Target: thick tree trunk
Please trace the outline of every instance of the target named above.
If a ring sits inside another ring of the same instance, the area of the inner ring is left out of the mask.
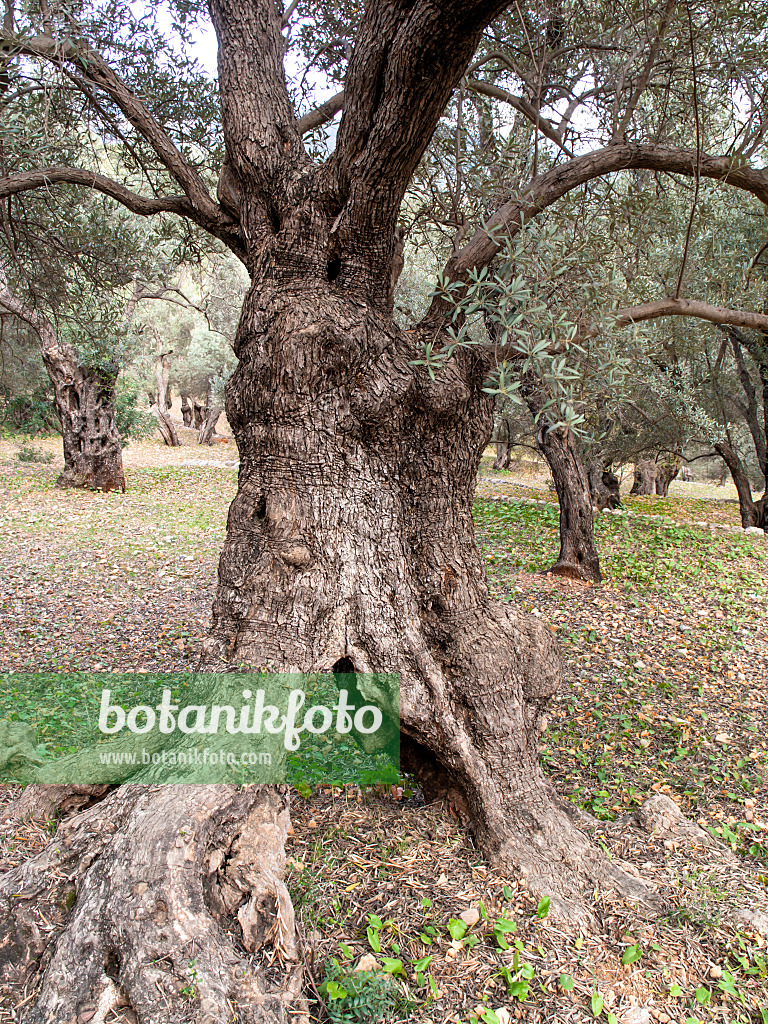
[[[46,347],[43,353],[43,359],[54,387],[61,423],[65,468],[57,480],[57,486],[96,489],[106,492],[118,489],[125,492],[126,485],[122,462],[122,447],[115,420],[115,387],[118,371],[116,366],[88,368],[82,366],[60,347]]]
[[[561,659],[547,629],[510,605],[491,602],[472,524],[472,499],[481,455],[490,435],[493,412],[482,390],[485,368],[469,353],[457,353],[439,382],[414,365],[414,335],[401,333],[387,314],[326,284],[298,280],[277,290],[260,281],[247,297],[236,343],[239,365],[227,388],[227,414],[241,452],[239,491],[231,506],[207,653],[210,665],[237,663],[305,671],[338,668],[348,671],[400,673],[403,746],[409,766],[459,793],[482,849],[496,863],[525,873],[534,890],[549,893],[556,910],[584,913],[583,899],[595,881],[648,894],[604,859],[573,824],[538,765],[539,715],[561,680]]]
[[[286,795],[280,788],[183,785],[149,786],[129,785],[60,825],[55,839],[39,855],[7,873],[0,882],[0,980],[18,991],[39,981],[37,1000],[19,1017],[23,1024],[58,1024],[137,1020],[144,1024],[181,1024],[192,1020],[207,1024],[230,1024],[234,1014],[245,1024],[284,1020],[307,1021],[294,936],[293,910],[282,879],[285,865],[284,842],[290,826]],[[268,968],[275,957],[283,967],[279,972]]]
[[[594,535],[593,508],[589,479],[573,432],[562,429],[543,429],[539,432],[537,443],[550,468],[558,497],[560,513],[560,550],[557,561],[550,571],[554,574],[588,582],[600,582],[602,578]]]
[[[630,492],[631,495],[652,495],[656,493],[656,464],[648,460],[641,460],[635,465],[633,485]]]
[[[52,325],[37,311],[26,307],[8,289],[5,278],[0,272],[0,305],[32,326],[40,337],[42,358],[53,387],[62,430],[65,467],[57,481],[58,487],[79,487],[104,491],[125,490],[121,443],[115,420],[115,388],[119,369],[114,363],[96,367],[82,366],[74,347],[61,339]]]
[[[226,154],[217,206],[196,174],[164,140],[153,144],[187,196],[196,220],[227,240],[245,261],[252,279],[235,341],[239,365],[227,389],[227,413],[241,457],[238,493],[231,506],[206,657],[209,666],[249,664],[279,670],[400,673],[401,693],[388,692],[390,716],[401,721],[405,765],[421,774],[429,793],[452,790],[486,855],[502,868],[522,872],[535,892],[550,894],[552,911],[588,919],[596,888],[650,900],[648,889],[590,843],[543,774],[536,756],[542,710],[562,680],[561,658],[547,628],[510,605],[491,602],[472,526],[473,487],[492,423],[484,357],[460,348],[435,380],[414,361],[419,339],[439,345],[435,326],[405,334],[391,320],[397,218],[408,183],[486,28],[505,7],[503,0],[455,0],[447,5],[365,3],[345,81],[345,107],[333,156],[315,167],[303,147],[284,78],[281,10],[272,2],[210,1],[219,47],[219,84]],[[275,992],[255,955],[268,944],[289,965],[294,963],[290,907],[280,880],[287,821],[281,793],[215,786],[123,787],[77,817],[40,856],[4,879],[6,948],[15,952],[19,972],[34,968],[24,950],[46,957],[42,989],[29,1024],[104,1023],[109,1011],[126,998],[141,1024],[264,1022],[302,1018],[296,968],[289,966]],[[44,901],[39,925],[34,902]]]
[[[738,454],[728,441],[724,440],[714,445],[715,450],[723,459],[731,474],[738,497],[741,521],[744,528],[757,526],[768,532],[768,518],[766,514],[768,507],[768,487],[762,498],[756,502],[753,498],[749,478]]]

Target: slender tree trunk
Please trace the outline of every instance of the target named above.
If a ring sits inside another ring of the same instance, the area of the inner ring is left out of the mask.
[[[761,499],[756,502],[753,498],[749,478],[739,456],[729,442],[724,440],[714,445],[716,451],[723,459],[730,472],[737,491],[742,527],[758,526],[767,531],[766,513],[768,489]]]
[[[538,426],[537,445],[550,467],[559,504],[560,551],[556,562],[550,571],[554,574],[587,582],[600,582],[602,578],[594,535],[593,507],[589,479],[577,441],[572,431],[561,428],[550,428],[542,414],[544,400],[537,382],[527,376],[522,379],[521,391],[530,412]]]
[[[511,460],[512,434],[509,419],[503,415],[499,416],[495,417],[495,442],[496,454],[493,466],[493,470],[505,470],[509,468]]]
[[[740,380],[747,402],[745,413],[746,422],[753,440],[758,463],[768,488],[768,420],[761,424],[758,415],[758,403],[756,389],[746,365],[742,348],[742,341],[747,341],[742,332],[735,328],[728,331]],[[764,420],[768,405],[768,394],[766,394],[766,378],[768,371],[758,360],[758,346],[748,345],[757,365],[763,389]]]
[[[221,406],[215,405],[209,407],[206,418],[199,430],[198,439],[198,444],[211,444],[217,423],[222,411]]]
[[[183,423],[185,427],[191,427],[193,422],[193,415],[192,406],[189,400],[190,396],[186,393],[181,393],[181,410]]]
[[[157,347],[155,373],[157,392],[157,400],[154,410],[158,423],[158,428],[166,446],[180,446],[179,438],[168,411],[170,407],[170,390],[168,381],[170,370],[170,362],[169,357],[173,351],[162,352],[162,343],[158,331],[154,330]]]
[[[560,513],[560,550],[557,561],[550,571],[554,574],[588,582],[601,582],[602,576],[594,535],[593,510],[589,480],[576,439],[571,431],[545,428],[540,431],[537,439],[538,445],[550,468],[558,497]]]

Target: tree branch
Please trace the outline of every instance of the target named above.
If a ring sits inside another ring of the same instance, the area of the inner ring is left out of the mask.
[[[618,310],[613,314],[617,326],[621,327],[669,315],[695,317],[716,324],[744,327],[764,331],[768,330],[768,315],[716,306],[702,301],[670,297]]]
[[[696,174],[698,157],[700,176],[721,181],[752,194],[768,205],[768,171],[733,165],[731,158],[652,144],[620,143],[576,157],[541,174],[531,182],[522,199],[511,200],[500,207],[488,222],[488,229],[493,233],[517,234],[523,224],[550,206],[567,193],[596,178],[625,169],[646,169],[692,176]],[[461,279],[472,269],[480,269],[490,263],[498,252],[499,244],[486,229],[480,229],[460,251],[445,264],[444,275],[449,281]],[[434,307],[426,316],[431,319],[435,312]]]
[[[647,85],[676,4],[676,0],[668,0],[661,18],[656,36],[648,51],[648,56],[637,85],[625,109],[624,113],[613,134],[612,142],[619,142],[630,122],[644,91]]]
[[[17,54],[38,57],[53,63],[64,61],[74,65],[84,80],[104,90],[118,106],[126,118],[154,150],[161,162],[183,190],[197,214],[197,221],[211,227],[218,226],[224,219],[222,210],[210,195],[195,170],[188,164],[165,131],[145,106],[98,53],[88,45],[80,45],[71,38],[57,39],[47,35],[26,38],[4,31],[0,32],[0,50]]]
[[[231,187],[256,197],[264,213],[264,220],[250,228],[251,233],[278,229],[282,216],[292,205],[301,170],[309,164],[301,139],[285,82],[283,63],[285,41],[281,29],[281,17],[276,0],[210,0],[210,10],[218,42],[218,60],[222,117]]]
[[[62,346],[55,330],[45,317],[37,311],[26,306],[12,294],[8,286],[7,279],[4,269],[0,265],[0,307],[4,308],[7,312],[30,325],[40,338],[43,356],[57,349],[64,349],[68,354],[72,354],[71,346]]]
[[[527,101],[489,83],[473,80],[469,80],[466,87],[471,91],[507,103],[528,118],[541,133],[556,144],[568,157],[573,158],[573,153],[564,144],[560,135],[544,117]]]
[[[296,124],[299,134],[303,135],[333,120],[337,113],[344,108],[345,92],[341,91],[336,94],[319,106],[298,119]]]
[[[144,216],[165,212],[169,212],[195,219],[195,212],[187,196],[173,196],[161,198],[145,198],[117,182],[101,174],[83,169],[63,166],[58,166],[31,171],[20,172],[0,179],[0,199],[22,192],[58,184],[71,184],[92,188],[119,202],[134,213]]]
[[[337,227],[340,242],[352,245],[356,237],[365,236],[374,216],[378,227],[388,227],[398,215],[402,195],[451,95],[471,60],[486,25],[507,5],[503,0],[448,0],[439,6],[428,0],[404,4],[395,0],[383,0],[379,3],[366,5],[346,79],[345,104],[331,168],[342,205],[347,204]],[[375,190],[376,202],[367,202]]]

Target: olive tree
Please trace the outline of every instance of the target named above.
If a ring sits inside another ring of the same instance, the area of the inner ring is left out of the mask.
[[[641,5],[579,4],[563,16],[497,0],[372,0],[365,4],[282,10],[274,0],[209,0],[218,44],[218,103],[184,63],[176,79],[150,14],[108,4],[59,12],[49,1],[44,10],[6,21],[1,41],[12,71],[39,63],[84,94],[89,126],[127,136],[115,174],[104,166],[32,165],[0,180],[0,198],[68,183],[103,192],[143,217],[174,212],[216,237],[240,259],[251,277],[234,344],[238,363],[227,388],[227,413],[241,456],[238,492],[231,506],[205,660],[212,669],[245,663],[285,670],[400,673],[403,764],[421,778],[427,796],[451,792],[487,857],[551,898],[552,913],[586,916],[595,884],[638,900],[654,900],[648,886],[605,857],[578,826],[538,766],[540,714],[561,681],[561,659],[548,629],[516,608],[491,601],[474,535],[471,506],[478,464],[492,427],[492,401],[484,388],[497,362],[493,349],[457,347],[438,375],[417,361],[426,344],[447,345],[444,299],[437,296],[422,320],[405,331],[393,318],[394,285],[401,256],[398,220],[407,189],[455,91],[503,49],[514,64],[507,101],[534,125],[527,178],[501,190],[487,229],[470,223],[444,266],[443,281],[462,281],[497,257],[499,230],[509,233],[589,180],[631,168],[717,179],[768,200],[768,173],[750,163],[748,147],[735,163],[728,139],[711,137],[714,153],[697,144],[688,95],[668,88],[668,74],[688,74],[692,26],[671,0],[649,13]],[[188,1014],[177,995],[195,939],[199,1019],[228,1022],[233,1002],[244,1021],[265,1021],[302,1009],[290,905],[281,882],[288,799],[280,790],[189,786],[170,793],[130,784],[110,793],[61,828],[56,843],[5,877],[4,955],[15,950],[23,972],[33,972],[46,943],[52,946],[30,1021],[69,1021],[94,999],[102,1006],[128,1002],[140,1021],[181,1022]],[[317,109],[297,108],[286,84],[285,59],[292,17],[301,21],[301,39],[347,36],[334,69],[344,90]],[[705,32],[721,50],[737,37],[746,55],[738,71],[750,76],[763,58],[757,4],[754,24],[735,9],[712,13]],[[74,909],[50,931],[36,925],[35,904],[62,900],[73,881]],[[343,109],[332,153],[322,154],[302,139]],[[267,943],[278,949],[287,965],[279,979],[257,969],[248,956]],[[576,108],[596,110],[578,147]],[[180,32],[195,4],[172,5]],[[745,134],[752,141],[765,123],[755,111]],[[709,59],[712,77],[724,67]]]

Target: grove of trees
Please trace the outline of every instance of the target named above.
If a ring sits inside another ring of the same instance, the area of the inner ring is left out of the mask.
[[[487,858],[551,899],[552,913],[587,921],[595,885],[653,907],[654,893],[590,842],[539,766],[537,744],[543,711],[562,680],[561,658],[549,630],[535,618],[490,598],[471,517],[476,476],[501,399],[520,401],[535,421],[538,442],[553,471],[561,505],[561,570],[599,579],[592,525],[594,497],[638,428],[659,433],[632,454],[663,453],[704,438],[729,464],[750,523],[764,525],[766,504],[743,483],[746,433],[732,418],[741,408],[763,477],[766,469],[765,251],[759,256],[767,201],[764,27],[768,5],[586,0],[514,4],[499,0],[377,0],[329,5],[269,0],[177,0],[140,8],[111,0],[17,4],[8,0],[0,42],[0,102],[12,130],[3,136],[1,194],[5,309],[38,331],[46,360],[70,358],[41,298],[22,312],[7,281],[39,257],[13,250],[18,232],[45,208],[107,200],[152,223],[181,266],[199,246],[236,257],[249,276],[234,341],[235,366],[226,386],[226,412],[240,455],[238,492],[230,508],[203,668],[400,675],[387,712],[400,729],[403,768],[420,779],[426,796],[451,794]],[[28,1021],[72,1021],[86,1001],[127,999],[141,1022],[181,1022],[179,953],[193,929],[205,938],[195,964],[202,1020],[225,1023],[235,1002],[243,1021],[279,1020],[302,1007],[290,902],[281,880],[288,797],[280,788],[144,787],[127,782],[60,831],[58,842],[2,879],[2,963],[17,973],[45,971]],[[95,367],[81,357],[66,370],[70,404],[110,401],[112,339]],[[190,44],[199,21],[211,18],[218,45],[218,81],[195,65]],[[52,934],[40,928],[34,907],[59,898],[74,877],[73,910]],[[245,958],[268,942],[285,958],[281,976],[244,968]],[[230,879],[227,900],[210,897],[210,851],[234,851],[217,862]],[[750,266],[748,290],[709,288],[704,264],[717,282],[741,273]],[[223,363],[207,379],[210,407],[231,368]],[[179,389],[202,389],[173,350]],[[116,284],[128,288],[138,272],[119,255]],[[176,870],[179,829],[190,828],[184,873]],[[313,89],[320,79],[339,91],[314,105]],[[659,411],[678,424],[679,437],[651,422]],[[240,947],[220,925],[240,921]],[[711,230],[718,217],[730,221],[725,240]],[[112,281],[103,264],[87,287]],[[163,337],[159,358],[178,344]],[[432,281],[426,293],[407,278]]]

